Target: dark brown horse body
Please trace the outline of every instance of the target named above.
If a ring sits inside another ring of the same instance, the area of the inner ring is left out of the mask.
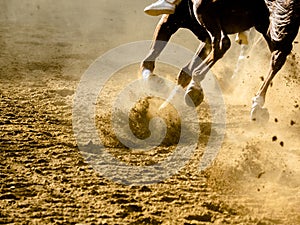
[[[263,0],[222,0],[194,0],[193,9],[197,19],[203,27],[204,26],[209,32],[212,30],[218,31],[220,28],[224,33],[231,34],[236,33],[241,31],[246,30],[254,26],[256,27],[263,26],[267,25],[266,21],[269,16],[268,10]]]
[[[190,63],[179,72],[178,79],[178,84],[183,87],[187,87],[186,93],[193,101],[194,105],[199,105],[203,99],[203,95],[200,83],[204,78],[207,72],[225,53],[230,47],[230,40],[227,35],[247,30],[252,27],[262,34],[267,42],[272,55],[271,60],[271,65],[268,76],[256,95],[253,99],[251,115],[253,120],[267,119],[268,115],[267,110],[263,108],[265,97],[269,84],[285,62],[287,55],[292,51],[292,44],[298,32],[300,17],[300,13],[299,0],[192,0],[182,0],[173,15],[164,16],[158,25],[155,32],[153,45],[149,54],[142,64],[142,69],[150,74],[153,72],[155,60],[165,46],[170,37],[181,27],[190,29],[198,38],[202,43]]]

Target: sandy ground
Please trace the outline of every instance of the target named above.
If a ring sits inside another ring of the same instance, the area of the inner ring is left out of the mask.
[[[73,133],[72,122],[73,99],[82,74],[95,59],[110,49],[129,42],[150,39],[158,19],[144,15],[143,8],[151,1],[126,1],[90,0],[86,1],[72,0],[57,1],[41,0],[26,1],[14,0],[0,1],[0,113],[0,185],[0,224],[210,224],[300,224],[300,148],[300,127],[299,64],[300,45],[295,41],[293,51],[286,64],[275,79],[267,97],[266,105],[270,112],[270,122],[264,125],[253,124],[249,119],[251,100],[268,68],[270,55],[263,41],[252,49],[238,78],[228,81],[228,77],[232,72],[239,47],[233,43],[233,48],[213,70],[219,79],[224,92],[227,114],[225,139],[217,158],[209,169],[203,172],[197,170],[197,164],[210,135],[209,128],[211,124],[208,107],[205,102],[198,110],[201,120],[202,131],[197,150],[189,163],[177,174],[157,184],[143,186],[118,184],[102,176],[86,163],[78,147]],[[173,146],[163,147],[148,153],[129,151],[121,146],[110,130],[110,105],[116,91],[137,75],[138,65],[133,65],[120,71],[116,79],[109,82],[97,104],[97,126],[110,153],[122,160],[136,165],[156,163],[172,152]],[[171,40],[193,51],[199,42],[188,32],[182,30]],[[157,67],[157,74],[174,79],[178,70],[162,65]]]

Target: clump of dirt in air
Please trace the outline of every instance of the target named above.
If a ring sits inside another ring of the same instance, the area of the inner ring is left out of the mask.
[[[175,108],[169,104],[165,108],[161,110],[159,108],[161,104],[163,104],[164,100],[157,98],[151,97],[147,97],[139,100],[136,104],[134,108],[132,108],[129,114],[129,125],[133,133],[137,138],[141,139],[145,139],[151,136],[151,133],[149,127],[151,119],[157,117],[161,118],[164,122],[166,126],[167,130],[166,135],[161,144],[163,146],[169,146],[176,145],[179,141],[181,133],[181,121],[179,116]]]

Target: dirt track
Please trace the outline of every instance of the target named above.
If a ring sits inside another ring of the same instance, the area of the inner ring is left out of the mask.
[[[263,127],[249,122],[249,112],[251,105],[251,98],[261,83],[260,77],[266,74],[269,54],[263,43],[253,48],[248,63],[238,80],[232,81],[234,88],[228,88],[227,76],[233,72],[231,57],[236,56],[238,45],[233,45],[233,50],[212,70],[220,79],[225,95],[227,115],[226,137],[218,156],[213,165],[203,173],[198,172],[196,165],[210,133],[204,133],[195,155],[189,164],[179,173],[160,183],[147,186],[128,186],[117,184],[96,173],[90,165],[86,164],[77,146],[72,130],[72,104],[74,95],[82,74],[94,60],[105,52],[121,44],[139,40],[150,39],[158,18],[147,17],[142,11],[149,1],[116,2],[104,0],[75,1],[67,0],[54,4],[46,0],[23,1],[9,0],[0,2],[0,113],[0,180],[1,184],[0,203],[0,223],[33,224],[234,224],[300,224],[300,163],[300,98],[299,94],[300,80],[299,75],[300,45],[295,42],[293,53],[275,80],[268,94],[266,105],[271,113],[270,122]],[[109,130],[109,116],[108,107],[115,88],[113,83],[105,89],[109,91],[98,103],[99,130]],[[188,32],[181,31],[171,40],[193,50],[199,42]],[[163,148],[159,151],[149,154],[136,153],[137,163],[152,160],[154,163],[173,148]],[[126,161],[129,156],[123,153],[126,149],[116,148],[114,136],[110,132],[102,138],[106,140],[111,152]],[[210,122],[205,102],[199,111],[205,131]],[[127,78],[138,69],[133,67],[120,72]],[[162,66],[156,73],[161,74],[175,72]],[[176,73],[170,75],[174,79]]]

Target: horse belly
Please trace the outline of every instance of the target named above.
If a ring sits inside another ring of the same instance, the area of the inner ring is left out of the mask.
[[[254,20],[253,14],[249,12],[245,11],[241,13],[239,12],[234,12],[234,11],[229,14],[224,14],[221,18],[221,23],[222,29],[225,33],[230,34],[232,34],[244,31],[249,29],[255,25]]]
[[[221,7],[221,13],[220,17],[221,21],[221,25],[224,32],[231,34],[239,32],[244,31],[254,26],[259,20],[264,18],[265,13],[269,13],[265,5],[264,0],[226,0],[227,4],[220,5]]]

